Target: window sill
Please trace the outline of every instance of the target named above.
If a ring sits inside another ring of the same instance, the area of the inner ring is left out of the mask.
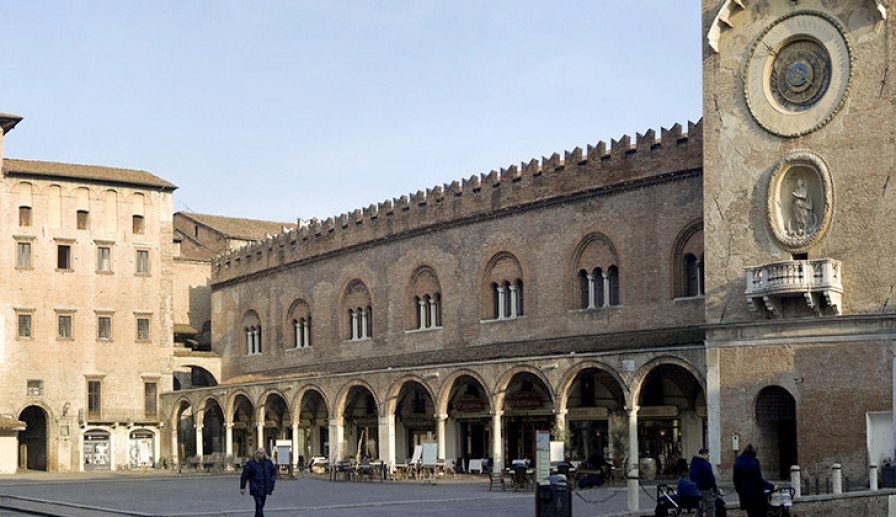
[[[31,266],[16,266],[16,268],[14,269],[21,271],[33,271],[35,267]]]
[[[602,311],[611,310],[616,310],[624,308],[622,305],[611,305],[606,307],[584,308],[574,309],[568,312],[575,313],[594,313]]]
[[[525,315],[521,315],[514,317],[509,317],[501,319],[494,319],[480,320],[480,324],[485,324],[505,322],[511,322],[520,320],[525,319]]]
[[[406,334],[422,333],[434,331],[443,330],[443,326],[433,326],[435,327],[421,328],[409,330],[406,330],[405,333]]]
[[[677,297],[672,300],[675,302],[686,302],[698,300],[703,300],[706,298],[705,297],[702,293],[701,295],[693,296],[685,296]]]

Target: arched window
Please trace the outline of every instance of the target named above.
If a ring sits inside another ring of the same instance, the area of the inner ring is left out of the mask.
[[[304,348],[311,347],[311,321],[310,309],[307,303],[303,300],[296,300],[291,306],[289,310],[289,323],[291,328],[287,335],[292,335],[291,344],[292,348]]]
[[[490,260],[486,273],[489,288],[488,299],[492,302],[486,306],[491,310],[483,317],[497,320],[516,319],[524,314],[522,268],[514,255],[504,252],[496,255]]]
[[[343,304],[344,310],[347,317],[345,326],[346,330],[345,340],[353,341],[371,339],[373,336],[373,314],[371,296],[365,284],[361,280],[356,280],[349,283],[345,291]]]
[[[251,326],[245,327],[245,339],[247,355],[258,355],[262,353],[261,342],[261,326]]]
[[[593,234],[584,239],[576,254],[577,287],[578,291],[575,302],[579,309],[596,309],[620,305],[619,291],[620,283],[617,253],[611,241],[606,236],[599,234]]]
[[[696,221],[682,230],[676,240],[673,252],[673,297],[679,298],[688,297],[703,297],[705,292],[704,286],[703,243],[703,226],[702,221]]]
[[[410,287],[410,305],[407,316],[408,328],[412,330],[426,330],[440,328],[442,324],[440,284],[437,276],[431,268],[425,266],[417,269],[412,277]]]
[[[262,329],[260,319],[255,311],[248,311],[243,318],[244,349],[246,350],[246,355],[260,355],[262,352]]]

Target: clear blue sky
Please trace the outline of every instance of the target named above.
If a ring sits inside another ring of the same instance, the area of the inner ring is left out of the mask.
[[[0,0],[4,42],[0,58],[0,111],[25,117],[3,142],[6,157],[144,169],[176,184],[175,210],[285,221],[332,216],[443,184],[628,134],[695,121],[701,117],[701,55],[700,2],[696,0],[471,0],[269,1]]]

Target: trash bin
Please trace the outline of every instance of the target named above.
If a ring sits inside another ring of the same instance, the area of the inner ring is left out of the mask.
[[[881,483],[883,487],[896,487],[896,467],[889,466],[885,466],[880,469],[881,479]]]
[[[571,507],[572,497],[572,492],[570,486],[564,481],[556,478],[560,476],[552,476],[549,478],[550,484],[538,484],[536,491],[536,517],[572,517],[572,511]]]

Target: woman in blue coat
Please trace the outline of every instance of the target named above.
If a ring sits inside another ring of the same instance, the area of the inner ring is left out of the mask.
[[[266,458],[266,453],[265,448],[261,447],[256,450],[254,459],[247,462],[243,469],[240,480],[240,491],[241,495],[245,495],[245,487],[248,480],[251,494],[254,497],[256,510],[255,517],[264,517],[263,510],[267,496],[273,493],[276,477],[276,470],[271,460]]]
[[[747,445],[742,454],[736,459],[733,469],[733,481],[739,497],[741,509],[746,510],[748,517],[765,517],[767,512],[767,492],[773,490],[775,486],[763,479],[759,462],[756,456],[756,452],[752,445]]]

